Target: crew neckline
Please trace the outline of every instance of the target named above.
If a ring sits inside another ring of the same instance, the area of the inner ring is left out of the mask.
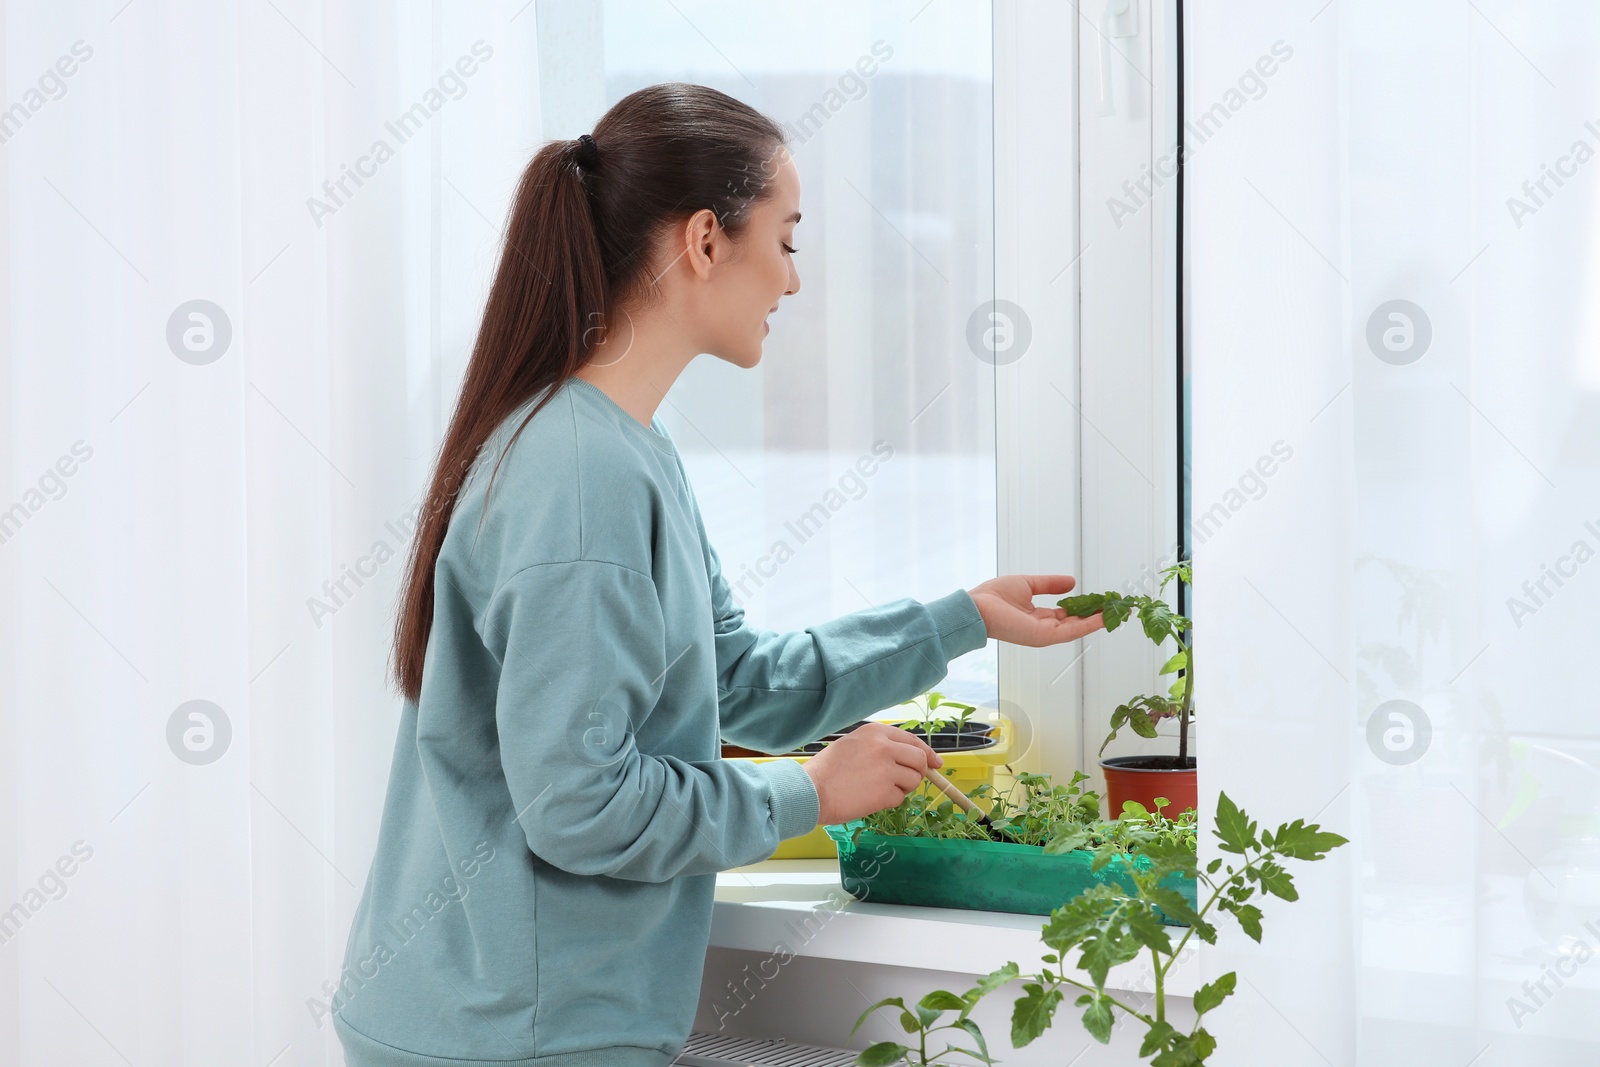
[[[598,400],[602,407],[606,408],[615,421],[619,421],[626,424],[630,431],[642,437],[664,453],[671,455],[675,453],[671,440],[653,428],[642,423],[634,416],[619,405],[603,390],[588,380],[573,374],[568,380],[581,386]]]

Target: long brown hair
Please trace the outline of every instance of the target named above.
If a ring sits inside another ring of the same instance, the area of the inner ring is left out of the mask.
[[[497,428],[531,397],[545,393],[508,441],[501,460],[529,421],[586,361],[591,344],[602,343],[613,309],[656,292],[649,274],[656,239],[672,224],[709,208],[730,238],[742,232],[751,206],[771,193],[771,155],[786,139],[779,125],[745,104],[708,86],[666,82],[631,93],[612,106],[594,127],[588,167],[582,165],[587,148],[579,139],[546,141],[533,156],[517,185],[504,245],[456,405],[436,459],[421,520],[409,556],[394,636],[394,679],[405,698],[418,700],[433,616],[435,567],[462,484],[482,447]]]

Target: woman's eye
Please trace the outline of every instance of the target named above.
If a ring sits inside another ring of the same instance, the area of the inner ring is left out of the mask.
[[[796,253],[798,249],[789,246],[788,244],[780,242],[782,246],[787,253],[792,254]]]

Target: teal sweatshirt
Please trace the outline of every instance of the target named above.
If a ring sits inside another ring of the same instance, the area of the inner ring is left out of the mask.
[[[489,471],[532,400],[507,419],[480,452],[452,514],[434,576],[434,614],[418,701],[404,700],[374,858],[350,932],[340,979],[312,1014],[332,1015],[350,1067],[647,1067],[669,1064],[687,1038],[697,1007],[718,871],[769,858],[781,840],[814,828],[819,797],[799,762],[722,760],[718,738],[762,751],[783,753],[936,685],[954,657],[984,646],[986,627],[965,589],[924,604],[908,597],[788,634],[751,627],[731,597],[675,445],[657,417],[647,428],[586,379],[570,378],[522,432],[484,495]]]

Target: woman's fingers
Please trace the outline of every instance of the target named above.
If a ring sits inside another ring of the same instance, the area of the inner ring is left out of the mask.
[[[904,765],[897,765],[891,773],[891,780],[901,796],[894,801],[897,805],[905,795],[917,790],[924,778],[920,771]]]
[[[1035,604],[1032,598],[1037,595],[1064,595],[1076,587],[1076,579],[1069,575],[1007,575],[985,582],[969,591],[983,619],[988,636],[994,639],[1030,647],[1039,647],[1075,640],[1103,627],[1103,618],[1098,614],[1085,618],[1068,616],[1061,607]]]
[[[921,738],[900,727],[889,726],[893,739],[908,747],[911,751],[897,754],[897,760],[920,771],[925,766],[938,768],[943,763],[942,757]]]
[[[1023,579],[1027,584],[1031,595],[1063,595],[1071,591],[1076,585],[1074,576],[1058,574],[1030,575],[1009,576]]]
[[[919,787],[925,768],[942,764],[942,758],[921,739],[903,729],[884,723],[869,723],[831,742],[802,766],[819,792],[819,823],[843,822],[899,804],[906,795]]]

